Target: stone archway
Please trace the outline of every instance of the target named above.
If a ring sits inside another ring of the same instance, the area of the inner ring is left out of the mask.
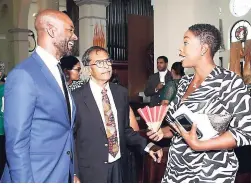
[[[18,14],[17,27],[19,28],[23,28],[27,29],[28,27],[28,16],[31,2],[33,1],[31,0],[19,0],[20,5],[18,7]],[[14,1],[15,1],[16,4],[17,2],[18,1],[13,0]],[[14,5],[14,2],[13,3]]]
[[[28,50],[29,44],[28,40],[29,26],[29,14],[31,6],[31,3],[37,3],[38,7],[37,10],[49,8],[54,9],[58,9],[59,7],[58,0],[0,0],[0,8],[3,3],[8,7],[8,11],[6,15],[8,18],[3,22],[6,29],[4,35],[6,36],[6,40],[0,44],[2,50],[2,47],[5,53],[4,60],[7,60],[6,71],[10,71],[13,67],[24,59],[28,57],[29,53]],[[2,52],[0,50],[0,60],[3,60],[1,56]],[[0,17],[0,24],[2,23]]]
[[[4,37],[0,42],[1,48],[0,60],[4,60],[6,67],[6,72],[10,71],[15,65],[28,56],[28,16],[31,0],[1,0],[0,5],[1,11],[0,24],[3,25],[1,30]]]

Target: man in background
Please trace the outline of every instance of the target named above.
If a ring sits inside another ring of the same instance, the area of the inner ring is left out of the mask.
[[[159,56],[157,59],[157,66],[158,72],[150,76],[147,82],[146,87],[144,92],[145,94],[145,96],[150,96],[151,98],[149,106],[153,107],[154,106],[160,105],[161,100],[160,97],[161,91],[166,83],[172,79],[171,72],[167,69],[168,65],[168,58],[165,56]]]

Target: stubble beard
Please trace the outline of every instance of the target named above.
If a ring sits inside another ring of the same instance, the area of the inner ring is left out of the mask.
[[[54,43],[54,44],[57,49],[57,54],[60,58],[65,56],[69,56],[72,55],[72,51],[68,48],[68,42],[70,41],[64,40],[63,41],[59,41],[56,43]]]

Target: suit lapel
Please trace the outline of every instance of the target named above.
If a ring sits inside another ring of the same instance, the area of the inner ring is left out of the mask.
[[[101,131],[106,135],[106,133],[103,121],[99,110],[93,95],[91,90],[89,82],[88,82],[85,87],[84,87],[82,92],[83,98],[84,103],[85,103],[89,110],[89,114],[92,116],[93,120],[93,122],[97,122],[99,127],[100,127]],[[88,114],[87,112],[86,114]]]
[[[158,85],[160,82],[160,76],[159,71],[156,75],[156,80]]]
[[[35,51],[32,55],[33,58],[38,62],[41,67],[41,70],[43,74],[46,79],[47,82],[52,89],[57,92],[60,99],[64,107],[65,113],[66,111],[67,118],[69,121],[68,115],[68,111],[66,101],[61,89],[56,80],[48,68],[36,52]],[[73,98],[72,101],[73,103]]]
[[[75,103],[73,98],[71,92],[69,94],[71,95],[69,96],[72,100],[72,115],[71,122],[72,120],[71,124],[72,128],[75,120],[76,110],[76,108]],[[68,110],[68,109],[67,108],[67,110]]]

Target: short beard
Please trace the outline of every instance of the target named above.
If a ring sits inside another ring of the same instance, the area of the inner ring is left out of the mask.
[[[167,67],[166,69],[157,70],[160,72],[166,71]]]
[[[69,50],[68,46],[68,42],[67,40],[63,40],[65,41],[54,42],[54,45],[57,49],[57,54],[60,58],[65,56],[69,56],[72,55],[72,51],[70,50]]]

